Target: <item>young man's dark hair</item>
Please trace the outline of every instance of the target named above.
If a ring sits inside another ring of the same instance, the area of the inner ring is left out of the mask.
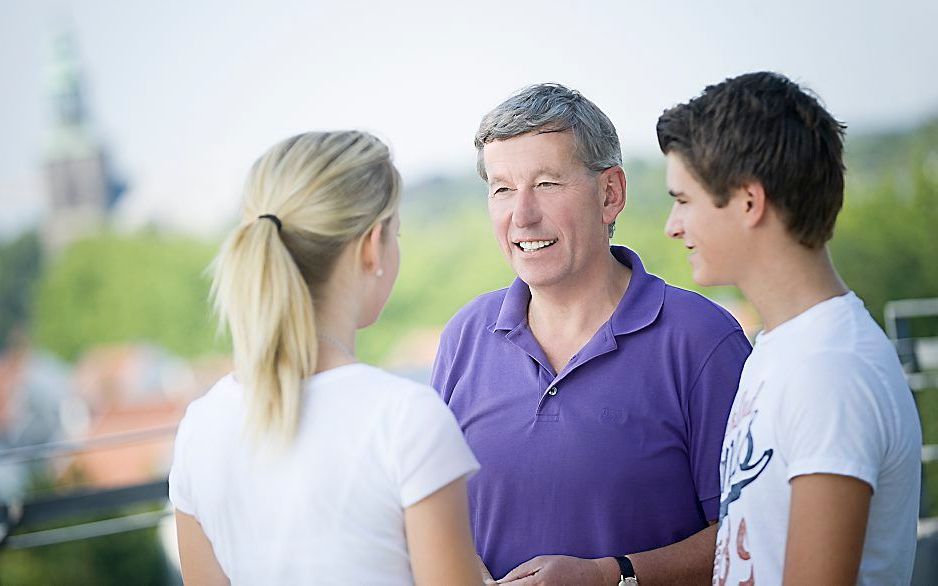
[[[815,97],[781,74],[770,72],[757,72],[742,75],[705,88],[700,96],[665,111],[658,121],[657,131],[660,148],[664,154],[674,152],[680,155],[689,169],[713,196],[718,207],[726,205],[732,190],[752,181],[760,182],[773,206],[781,213],[788,229],[801,244],[813,249],[823,246],[832,236],[836,217],[842,206],[844,185],[843,136],[846,127],[827,112]]]

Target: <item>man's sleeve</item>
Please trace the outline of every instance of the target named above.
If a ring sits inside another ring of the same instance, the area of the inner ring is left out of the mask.
[[[737,390],[743,366],[751,351],[751,345],[741,330],[735,330],[723,338],[704,361],[691,388],[687,401],[688,441],[688,453],[695,487],[699,502],[707,520],[717,521],[719,513],[720,485],[719,479],[720,459],[726,424]]]
[[[430,384],[448,405],[454,387],[451,382],[452,369],[457,344],[456,336],[453,330],[452,321],[443,330],[432,369]]]

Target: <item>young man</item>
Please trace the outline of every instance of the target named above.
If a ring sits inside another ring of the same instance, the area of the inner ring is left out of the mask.
[[[667,182],[674,204],[666,226],[667,235],[685,241],[695,281],[703,285],[736,285],[762,316],[764,328],[744,369],[726,429],[721,458],[721,501],[713,584],[909,584],[915,549],[920,477],[921,430],[915,406],[894,349],[857,298],[840,279],[825,248],[843,201],[842,139],[844,128],[812,96],[780,74],[764,72],[743,75],[706,88],[699,97],[664,112],[657,125],[660,148],[667,157]]]
[[[454,412],[482,468],[469,482],[471,517],[478,552],[495,577],[519,584],[615,585],[624,577],[627,584],[704,584],[709,583],[719,507],[718,464],[725,423],[750,346],[738,323],[724,310],[699,295],[673,287],[646,271],[635,252],[609,243],[614,223],[625,204],[625,181],[616,129],[602,111],[579,93],[558,85],[541,83],[512,96],[483,118],[476,140],[480,174],[488,185],[488,209],[497,241],[518,278],[508,288],[482,295],[462,309],[444,329],[431,382]]]

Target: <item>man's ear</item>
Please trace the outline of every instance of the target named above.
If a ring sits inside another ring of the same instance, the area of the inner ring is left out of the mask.
[[[362,238],[360,255],[361,265],[364,271],[368,273],[372,273],[381,269],[381,259],[383,248],[383,244],[384,222],[377,222]]]
[[[740,198],[738,204],[742,209],[740,210],[744,215],[745,224],[749,227],[754,227],[764,222],[767,216],[769,202],[767,200],[764,187],[760,181],[753,181],[743,185],[737,192],[737,197]]]
[[[626,204],[627,196],[626,187],[627,183],[625,174],[623,170],[620,166],[614,166],[607,169],[600,174],[600,185],[603,195],[603,208],[602,213],[603,221],[606,225],[613,223]]]

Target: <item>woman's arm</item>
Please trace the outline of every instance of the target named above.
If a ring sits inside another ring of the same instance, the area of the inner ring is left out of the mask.
[[[205,535],[198,521],[190,515],[183,513],[177,509],[175,515],[178,544],[183,580],[186,585],[207,586],[223,585],[227,586],[230,582],[218,563],[215,557],[211,543]]]
[[[465,478],[461,477],[405,509],[405,530],[414,578],[417,585],[431,585],[444,584],[457,586],[468,585],[478,586],[482,584],[482,577],[472,541],[469,519]]]
[[[853,585],[857,581],[872,494],[870,485],[856,478],[832,474],[809,474],[791,479],[791,502],[784,570],[784,585],[804,584]]]

